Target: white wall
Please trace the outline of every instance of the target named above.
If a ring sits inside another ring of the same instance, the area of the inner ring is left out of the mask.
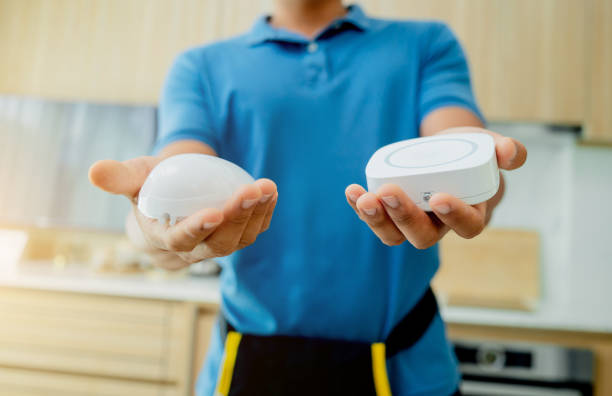
[[[515,171],[505,173],[508,187],[506,195],[493,217],[491,226],[527,228],[539,231],[541,238],[541,274],[543,295],[540,310],[551,316],[561,317],[572,311],[572,320],[581,321],[581,315],[609,313],[612,319],[612,306],[605,296],[612,296],[612,292],[607,292],[612,279],[612,148],[580,146],[576,142],[576,136],[570,132],[553,132],[550,128],[530,125],[489,125],[490,129],[520,139],[528,148],[528,160],[524,167]]]
[[[569,257],[569,278],[575,285],[570,303],[584,306],[585,314],[592,312],[605,312],[612,320],[612,299],[606,298],[596,298],[598,291],[608,291],[608,297],[612,297],[612,148],[594,147],[577,147],[573,154],[573,193],[571,202],[572,226],[570,231],[571,239],[571,253]]]

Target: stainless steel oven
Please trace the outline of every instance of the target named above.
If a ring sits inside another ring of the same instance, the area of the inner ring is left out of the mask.
[[[454,342],[456,355],[459,361],[463,379],[461,390],[465,396],[585,396],[593,394],[594,357],[592,352],[587,350],[567,348],[561,346],[523,343],[495,343],[458,340]]]

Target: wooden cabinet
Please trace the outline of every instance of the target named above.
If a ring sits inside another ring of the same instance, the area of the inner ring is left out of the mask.
[[[588,44],[587,63],[587,85],[588,91],[587,104],[586,125],[584,137],[587,141],[612,143],[612,0],[589,0],[589,5],[587,17],[587,40]]]
[[[0,5],[0,89],[1,93],[32,95],[58,99],[130,103],[156,103],[167,71],[176,55],[186,48],[243,31],[248,28],[262,8],[262,1],[238,0],[227,1],[207,0],[182,0],[178,1],[158,0],[1,0]]]
[[[467,53],[471,69],[476,96],[487,118],[496,121],[528,121],[575,124],[581,124],[584,118],[585,86],[584,82],[585,64],[585,6],[583,2],[571,0],[393,0],[388,1],[370,0],[365,2],[368,9],[378,15],[399,18],[439,19],[448,23],[458,36]]]
[[[184,395],[173,385],[122,380],[118,379],[81,376],[62,373],[56,373],[0,367],[0,394],[8,396],[55,396],[76,395],[99,396],[175,396]]]
[[[157,394],[149,390],[158,390],[163,394],[187,394],[191,385],[190,369],[194,330],[195,309],[191,304],[184,303],[17,289],[3,288],[0,294],[0,314],[3,324],[0,328],[0,388],[31,389],[32,395],[39,391],[39,387],[49,387],[59,394],[67,387],[78,389],[91,383],[92,389],[100,389],[100,394]],[[117,389],[112,392],[106,390]]]
[[[198,313],[195,326],[195,343],[193,347],[192,376],[194,386],[205,359],[212,333],[213,327],[217,324],[218,306],[210,304],[211,305],[201,305],[198,309]]]
[[[1,0],[0,7],[0,93],[41,96],[47,98],[125,103],[156,103],[168,68],[177,54],[186,48],[239,33],[248,29],[257,15],[270,9],[270,2],[263,0],[182,0],[178,1],[156,0]],[[366,12],[383,17],[440,19],[446,21],[459,36],[469,57],[476,95],[488,119],[494,121],[519,121],[577,125],[585,125],[587,141],[612,141],[612,27],[612,3],[608,0],[363,0]]]

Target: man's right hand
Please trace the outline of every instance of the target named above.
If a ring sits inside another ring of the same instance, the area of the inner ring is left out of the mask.
[[[89,178],[92,184],[110,193],[125,195],[133,204],[133,213],[148,247],[155,250],[174,254],[181,258],[186,265],[210,258],[226,256],[253,243],[259,234],[268,229],[277,200],[278,194],[275,183],[268,179],[260,179],[251,184],[240,188],[225,205],[223,209],[204,208],[174,225],[166,224],[142,215],[137,207],[137,197],[141,187],[150,172],[162,159],[158,157],[140,157],[122,162],[107,160],[98,161],[89,169]],[[177,269],[176,264],[168,269]]]

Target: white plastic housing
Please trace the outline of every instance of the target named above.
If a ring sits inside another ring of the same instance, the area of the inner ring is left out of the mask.
[[[471,205],[488,200],[496,193],[499,187],[499,175],[494,142],[491,136],[483,133],[466,133],[462,134],[451,134],[405,140],[382,147],[373,154],[366,167],[366,174],[368,190],[375,193],[385,182],[399,185],[422,210],[430,211],[428,200],[434,193],[443,192],[456,196]]]
[[[214,156],[199,154],[182,154],[167,158],[158,164],[151,172],[145,181],[140,191],[138,199],[138,208],[145,216],[163,221],[168,221],[172,224],[179,220],[205,208],[216,208],[221,209],[225,203],[240,186],[254,182],[254,180],[245,170],[230,162]]]

